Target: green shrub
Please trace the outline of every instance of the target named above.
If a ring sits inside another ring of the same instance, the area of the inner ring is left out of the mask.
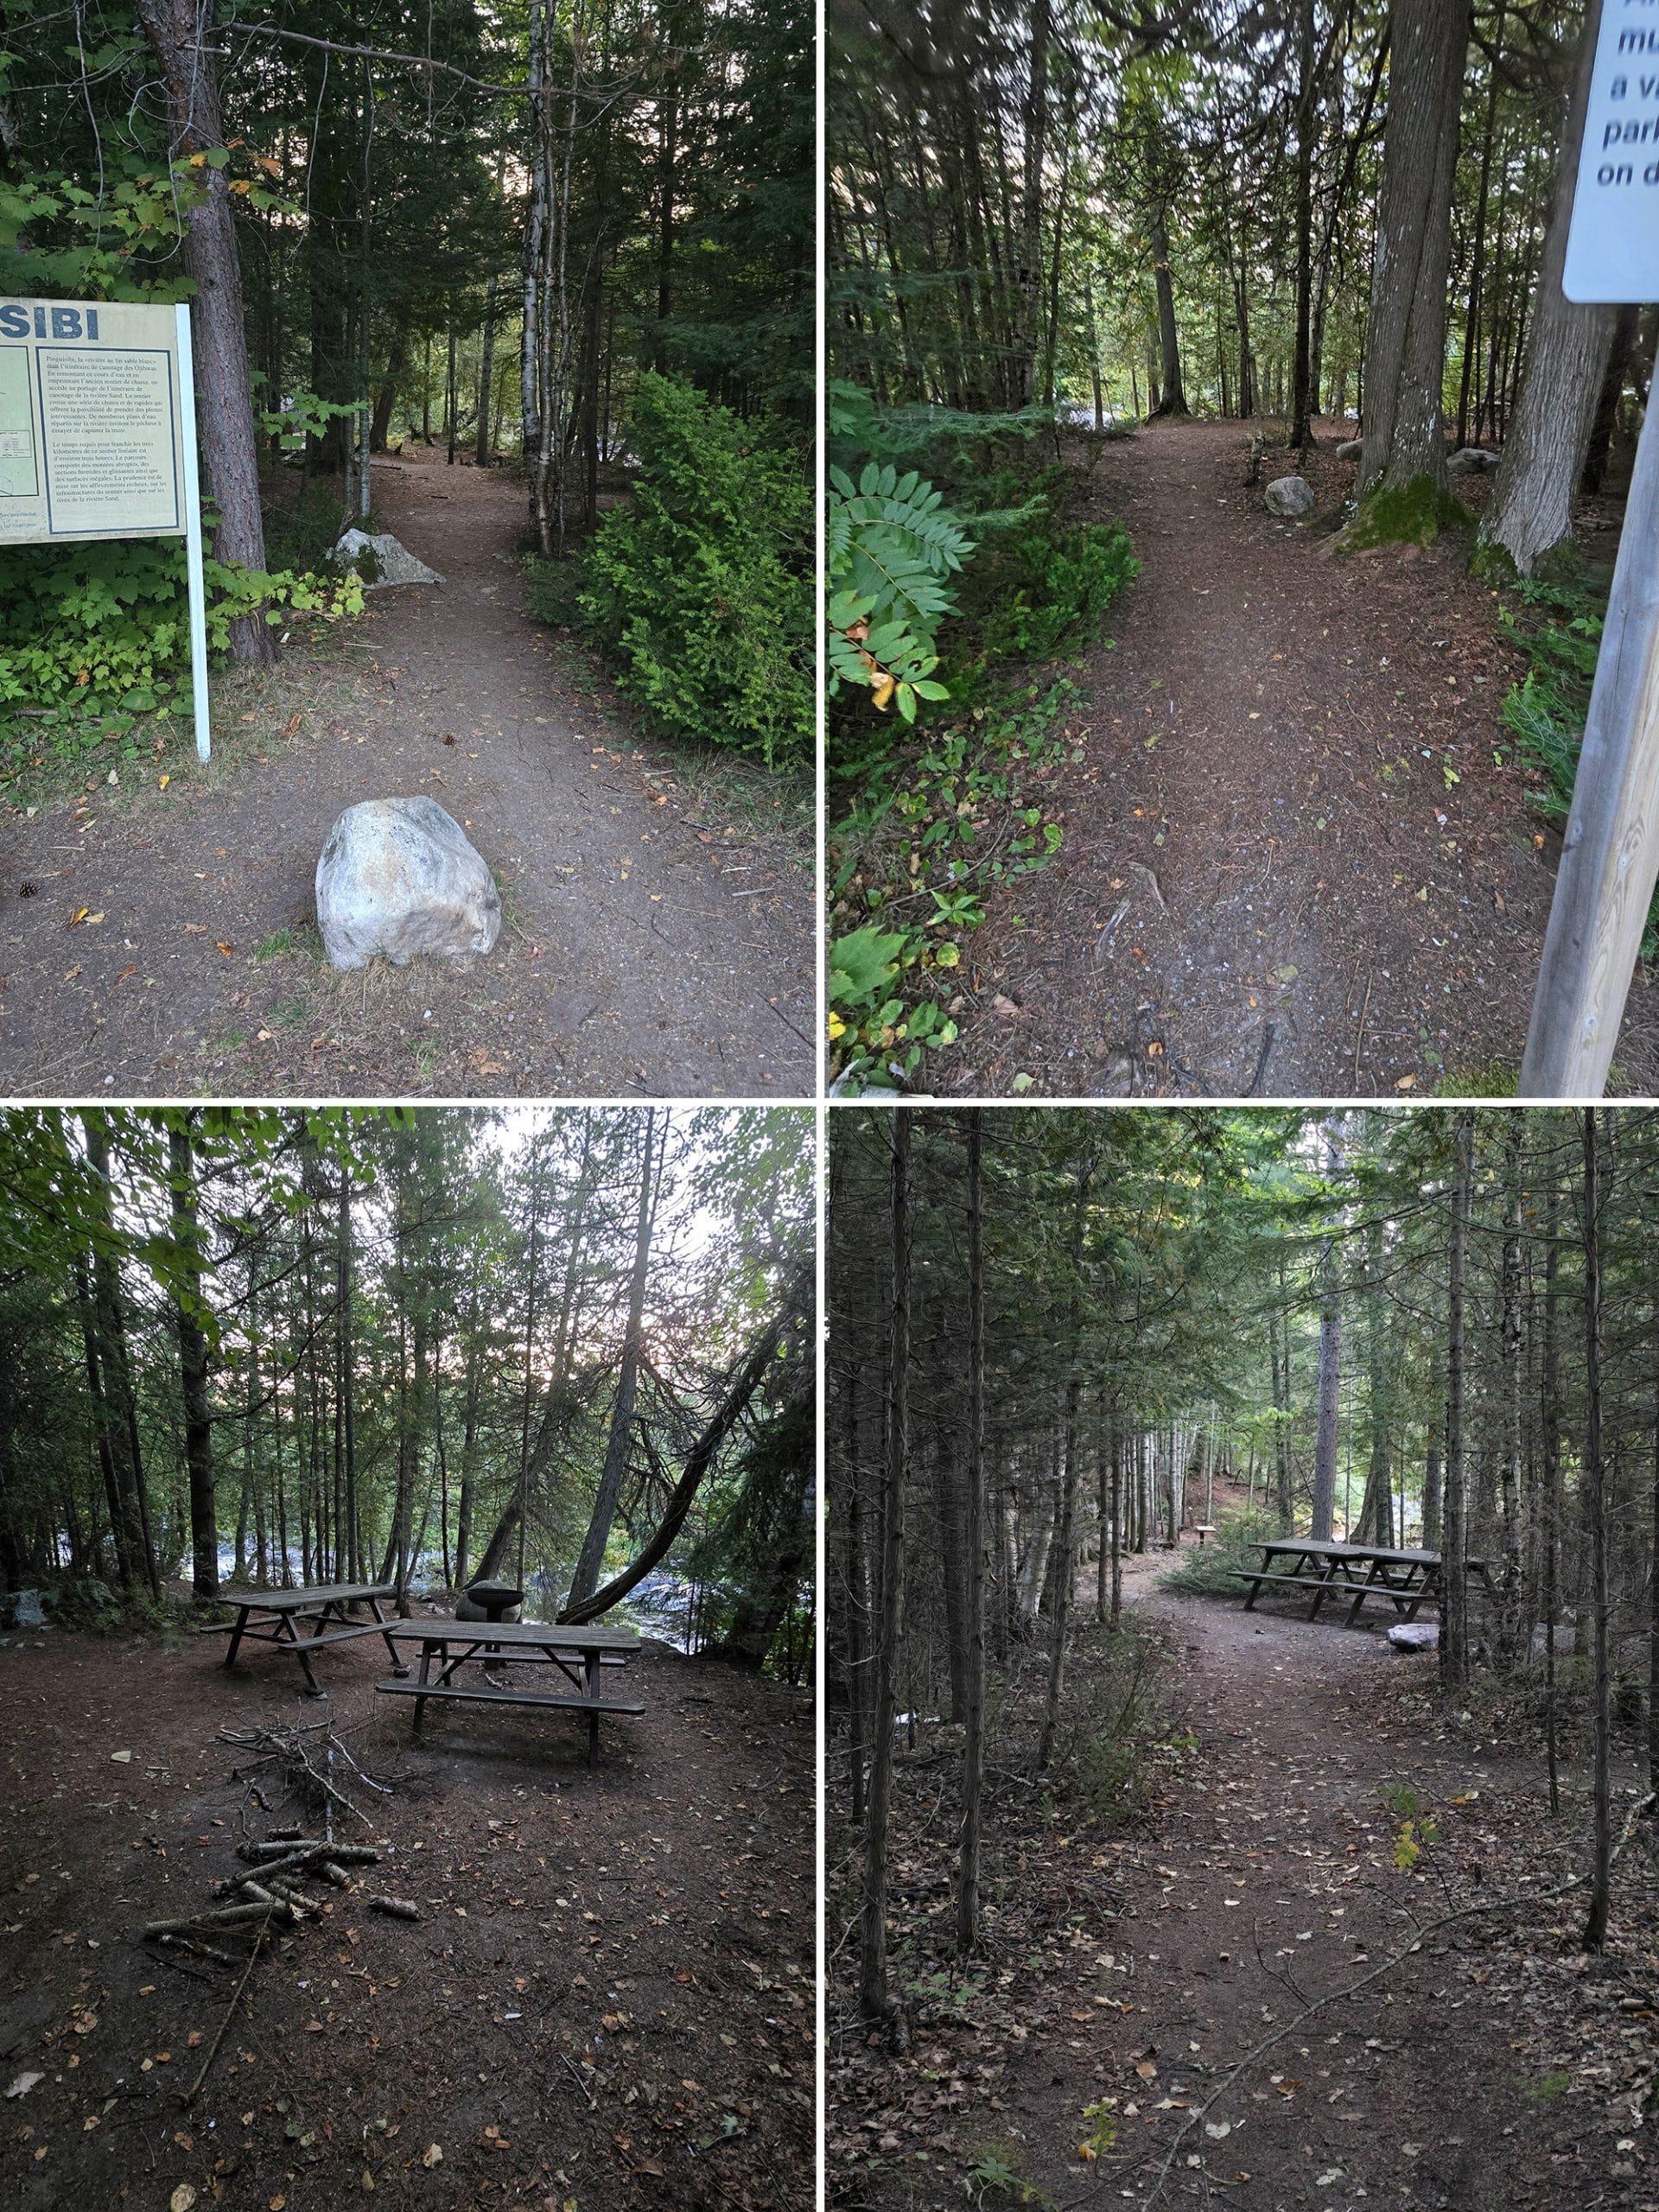
[[[188,680],[188,621],[185,550],[181,543],[162,538],[88,543],[63,548],[29,547],[0,550],[0,605],[6,611],[0,651],[0,702],[147,712]],[[362,609],[361,587],[357,579],[238,570],[208,561],[205,569],[210,597],[207,623],[210,652],[225,653],[232,620],[265,602],[272,623],[282,620],[282,608],[312,610],[330,618]]]
[[[811,499],[795,456],[763,442],[754,428],[687,385],[653,374],[641,378],[630,435],[639,462],[630,505],[606,515],[588,551],[577,604],[589,632],[620,665],[619,682],[665,731],[760,753],[770,766],[794,766],[810,757],[815,727],[810,602]]]
[[[579,552],[560,558],[531,560],[528,571],[527,609],[532,619],[555,627],[579,631],[584,625],[580,596],[588,587],[588,570],[583,556]]]
[[[1170,1570],[1159,1578],[1159,1587],[1199,1594],[1237,1595],[1242,1586],[1230,1577],[1238,1569],[1253,1570],[1261,1565],[1257,1545],[1283,1534],[1276,1516],[1265,1507],[1254,1507],[1223,1514],[1217,1532],[1203,1546],[1183,1553]]]
[[[1140,567],[1126,531],[1118,523],[1060,524],[1045,515],[1023,527],[1007,542],[1004,590],[989,610],[982,632],[982,649],[988,658],[1029,657],[1051,652],[1075,635],[1084,635]]]

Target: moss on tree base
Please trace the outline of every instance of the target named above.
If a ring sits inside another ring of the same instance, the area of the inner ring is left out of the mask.
[[[1453,495],[1425,473],[1402,486],[1385,484],[1363,499],[1344,537],[1344,550],[1356,550],[1392,543],[1429,544],[1442,529],[1468,526],[1473,517]]]

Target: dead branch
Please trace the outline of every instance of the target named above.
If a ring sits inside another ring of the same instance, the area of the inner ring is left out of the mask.
[[[225,2016],[209,2049],[198,2075],[189,2089],[181,2095],[181,2105],[188,2107],[200,2090],[215,2059],[243,1993],[266,1932],[268,1919],[256,1932],[255,1941]]]
[[[1260,2058],[1323,2009],[1356,1995],[1392,1971],[1421,1948],[1427,1936],[1448,1925],[1489,1912],[1540,1905],[1554,1900],[1581,1886],[1581,1878],[1574,1875],[1550,1890],[1497,1897],[1448,1912],[1418,1926],[1410,1942],[1357,1980],[1314,1999],[1279,2025],[1242,2058],[1200,2104],[1192,2109],[1177,2131],[1141,2210],[1152,2212],[1166,2188],[1177,2156],[1189,2136]],[[1612,1855],[1615,1861],[1625,1847],[1643,1813],[1656,1801],[1651,1794],[1641,1799],[1630,1813]],[[1068,2201],[1074,2205],[1087,2201],[1085,2196]]]

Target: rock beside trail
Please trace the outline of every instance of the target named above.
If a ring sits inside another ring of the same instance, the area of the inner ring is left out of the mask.
[[[1310,485],[1300,476],[1292,475],[1274,480],[1268,485],[1263,493],[1264,504],[1270,514],[1298,519],[1311,512],[1315,505],[1315,496]]]
[[[30,1587],[0,1595],[0,1611],[9,1614],[8,1625],[16,1630],[40,1630],[49,1625],[45,1618],[41,1591]]]
[[[1363,439],[1353,439],[1339,443],[1335,448],[1335,458],[1339,461],[1357,462],[1363,454]]]
[[[1501,457],[1498,454],[1476,447],[1466,447],[1450,454],[1446,465],[1449,473],[1493,473],[1499,467]]]
[[[1438,1647],[1440,1637],[1439,1624],[1431,1623],[1395,1624],[1387,1630],[1388,1641],[1393,1648],[1404,1651],[1432,1650]]]
[[[451,817],[429,796],[365,801],[346,810],[334,823],[317,865],[315,882],[318,921],[327,956],[336,969],[359,969],[378,953],[399,967],[418,956],[445,957],[489,952],[497,940],[501,919],[500,897],[489,869]]]
[[[406,550],[396,537],[389,533],[368,533],[353,527],[342,534],[334,548],[334,558],[362,573],[366,589],[410,583],[441,583],[445,580]],[[365,563],[365,555],[373,556]]]

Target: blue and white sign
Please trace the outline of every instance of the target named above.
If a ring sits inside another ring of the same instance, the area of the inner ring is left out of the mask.
[[[1659,300],[1659,0],[1604,0],[1588,100],[1563,278],[1566,297],[1578,303],[1649,303]]]

